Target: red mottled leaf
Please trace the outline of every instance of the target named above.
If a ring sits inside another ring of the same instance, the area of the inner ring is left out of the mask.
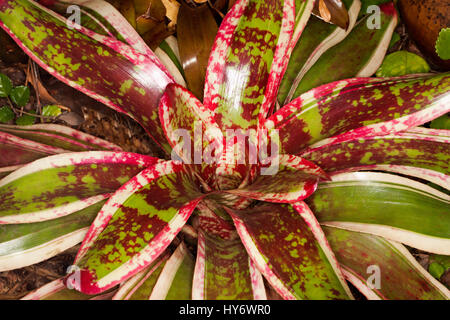
[[[271,161],[270,168],[259,168],[261,171],[254,182],[245,187],[225,192],[262,201],[284,203],[292,203],[300,201],[312,194],[316,189],[319,178],[327,179],[327,175],[322,169],[311,162],[299,157],[290,155],[281,155],[277,158]]]
[[[173,161],[167,161],[158,163],[141,172],[117,191],[104,206],[91,226],[76,257],[76,264],[81,270],[80,274],[81,280],[77,281],[69,277],[68,281],[78,290],[90,294],[101,292],[110,288],[134,275],[150,264],[164,251],[184,225],[203,196],[196,188],[196,183],[192,181],[192,177],[184,165]]]
[[[367,298],[401,300],[450,300],[450,291],[425,271],[404,246],[398,243],[387,240],[381,237],[324,226],[324,231],[337,259],[343,268],[347,279],[365,294]],[[379,270],[378,277],[378,282],[368,278],[375,272],[370,270]]]
[[[186,164],[192,165],[203,180],[205,187],[216,187],[215,174],[215,164],[219,159],[223,149],[223,136],[221,131],[214,120],[214,115],[210,110],[206,109],[203,105],[192,93],[180,86],[174,84],[168,86],[160,101],[159,110],[159,114],[166,137],[172,147],[172,159],[179,157]]]
[[[157,162],[158,159],[132,153],[120,152],[92,151],[90,152],[69,153],[51,156],[37,160],[19,169],[0,181],[0,223],[20,223],[41,221],[60,217],[85,208],[107,197],[144,168]]]
[[[4,167],[22,165],[46,156],[67,152],[66,150],[25,139],[0,131],[0,154],[2,155],[0,158],[0,167]]]
[[[351,296],[336,261],[314,216],[304,204],[300,204],[296,209],[289,205],[264,203],[253,208],[240,211],[234,211],[228,210],[232,217],[242,241],[249,255],[257,267],[276,291],[285,299],[347,299]]]
[[[162,64],[168,69],[178,84],[185,86],[185,82],[180,72],[170,58],[159,47],[153,52],[135,29],[116,8],[106,1],[100,0],[64,0],[64,11],[69,4],[74,4],[79,6],[81,15],[81,24],[85,27],[97,33],[108,35],[130,45],[134,49],[150,57],[156,56],[160,59]],[[83,22],[85,18],[86,23]]]
[[[277,129],[280,139],[282,153],[293,154],[298,154],[307,147],[321,140],[320,144],[314,144],[312,148],[334,143],[398,132],[420,125],[436,118],[450,111],[450,74],[436,74],[438,75],[414,76],[395,78],[355,78],[334,82],[309,91],[296,99],[273,115],[265,122],[268,129]]]
[[[196,217],[198,220],[198,227],[205,231],[209,235],[210,235],[228,240],[232,240],[238,237],[236,230],[230,216],[228,214],[223,207],[216,202],[209,199],[205,197],[198,205],[196,211]]]
[[[154,55],[150,57],[139,52],[127,45],[117,40],[96,34],[86,28],[69,29],[66,25],[65,20],[45,8],[36,6],[34,2],[26,0],[2,1],[0,5],[0,26],[7,32],[32,59],[58,79],[81,91],[118,111],[127,113],[143,125],[149,134],[169,152],[170,148],[165,142],[162,130],[159,122],[157,104],[167,84],[173,82],[172,78]]]
[[[206,74],[206,80],[204,94],[204,102],[205,106],[216,113],[216,120],[223,131],[228,128],[234,129],[239,128],[244,130],[258,127],[258,115],[265,117],[275,98],[278,86],[287,64],[286,55],[293,32],[295,20],[295,6],[293,0],[271,0],[267,1],[245,0],[239,0],[228,13],[222,23],[213,46]]]
[[[35,124],[37,125],[25,126],[0,125],[0,131],[7,132],[19,137],[48,145],[50,146],[57,147],[70,151],[110,150],[111,151],[123,151],[120,147],[112,143],[66,126],[54,124]]]
[[[263,280],[261,275],[254,266],[249,257],[244,247],[239,239],[230,240],[226,240],[209,236],[200,230],[198,240],[197,259],[195,268],[192,298],[196,300],[257,300],[266,299],[266,295]]]
[[[357,139],[336,143],[310,150],[302,154],[303,157],[315,163],[328,172],[332,172],[344,170],[352,170],[375,169],[391,171],[392,168],[398,168],[398,166],[404,166],[422,168],[435,171],[447,175],[450,173],[450,148],[449,150],[450,139],[446,130],[435,130],[423,128],[416,128],[409,131],[388,135]]]

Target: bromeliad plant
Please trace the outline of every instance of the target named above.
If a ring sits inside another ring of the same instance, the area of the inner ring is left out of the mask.
[[[449,299],[449,291],[418,264],[404,245],[441,255],[450,255],[449,172],[449,131],[418,127],[450,111],[450,74],[430,74],[391,78],[369,78],[381,63],[398,17],[392,3],[382,6],[381,28],[372,31],[364,27],[364,21],[356,24],[360,1],[343,1],[349,10],[349,29],[345,31],[311,17],[314,0],[238,0],[221,24],[210,55],[202,103],[176,81],[126,21],[109,4],[95,0],[71,1],[90,14],[90,29],[80,26],[69,28],[62,17],[30,0],[0,0],[0,24],[32,59],[57,78],[139,122],[168,155],[176,153],[178,160],[167,160],[119,151],[118,147],[70,129],[45,125],[27,127],[1,126],[2,173],[10,173],[0,180],[0,271],[37,263],[83,240],[70,274],[27,296],[33,299],[87,298],[99,294],[96,298],[133,299],[265,299],[270,288],[284,299],[352,299],[346,279],[370,299]],[[248,138],[259,152],[269,146],[278,163],[275,174],[263,176],[267,158],[250,163],[250,153],[235,148],[239,141],[223,138],[229,129],[258,133]],[[189,133],[184,143],[200,132],[204,137],[193,144],[219,161],[236,154],[245,162],[195,162],[195,154],[178,147],[180,128]],[[192,251],[177,236],[181,231],[197,245]],[[374,265],[380,270],[376,283],[366,282]],[[337,55],[346,44],[351,59]]]

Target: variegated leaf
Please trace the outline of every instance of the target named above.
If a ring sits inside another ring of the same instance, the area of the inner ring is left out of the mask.
[[[201,193],[197,190],[190,174],[184,165],[173,161],[165,161],[150,167],[137,175],[117,191],[104,206],[91,226],[76,257],[76,265],[80,267],[81,281],[74,281],[73,285],[76,289],[88,294],[93,294],[102,292],[131,277],[152,263],[168,246],[186,222],[202,197]]]
[[[343,269],[347,279],[361,291],[369,299],[414,300],[450,300],[450,291],[431,276],[416,260],[405,247],[398,243],[377,236],[324,226],[323,228],[330,245]],[[370,276],[376,274],[377,278]]]
[[[17,170],[0,181],[0,224],[34,222],[57,218],[85,208],[107,197],[144,168],[157,162],[158,159],[131,153],[122,152],[90,151],[91,152],[69,153],[47,157],[35,161]]]
[[[104,140],[66,126],[54,124],[34,124],[36,125],[25,126],[0,125],[0,131],[9,133],[21,138],[30,140],[51,146],[61,148],[68,151],[82,151],[99,150],[122,151],[121,148],[114,144]]]
[[[310,197],[306,201],[321,224],[356,231],[382,236],[388,239],[400,242],[425,251],[441,254],[450,254],[450,213],[449,209],[450,197],[446,194],[422,183],[406,178],[390,174],[367,172],[359,172],[355,173],[345,173],[332,176],[332,181],[320,183],[317,191]]]
[[[0,168],[5,167],[24,165],[29,162],[48,156],[66,152],[66,150],[59,148],[47,145],[26,139],[20,138],[14,135],[0,131],[0,151],[1,155],[0,162]]]
[[[113,298],[115,300],[121,299],[128,300],[187,300],[191,299],[192,283],[195,261],[185,244],[181,243],[169,258],[168,254],[161,257],[144,270],[139,273],[135,276],[124,283]]]
[[[289,62],[278,92],[278,101],[280,105],[284,105],[292,100],[292,96],[301,80],[305,74],[326,51],[343,40],[354,27],[361,5],[360,0],[349,0],[344,1],[349,13],[349,26],[347,30],[342,29],[335,25],[327,23],[314,16],[311,16],[299,40],[296,44],[290,57]]]
[[[194,272],[195,262],[193,257],[186,245],[182,242],[167,261],[149,297],[150,300],[187,300],[191,299],[192,287]]]
[[[300,201],[306,198],[315,191],[319,178],[327,179],[327,175],[322,169],[311,162],[299,157],[290,155],[279,155],[278,160],[273,158],[269,168],[259,168],[259,175],[254,182],[245,187],[226,191],[228,193],[262,201],[285,203],[292,203]]]
[[[166,86],[173,81],[166,69],[154,55],[150,56],[142,54],[131,47],[115,39],[99,35],[81,26],[71,29],[66,25],[66,21],[59,16],[30,0],[6,1],[0,2],[0,25],[19,45],[30,57],[51,74],[60,80],[118,111],[127,113],[143,125],[149,134],[169,152],[170,148],[164,141],[162,129],[159,122],[157,104]]]
[[[195,218],[196,224],[201,229],[209,235],[228,240],[232,240],[238,237],[237,233],[231,218],[224,208],[215,201],[205,198],[198,205],[196,209],[196,214]]]
[[[262,277],[249,257],[244,247],[239,239],[227,240],[207,235],[204,231],[200,231],[198,239],[197,256],[194,277],[192,297],[195,300],[257,300],[266,299],[266,294]]]
[[[295,6],[293,0],[273,0],[267,1],[245,0],[238,0],[229,12],[222,23],[213,46],[206,74],[206,80],[204,94],[204,102],[205,106],[216,113],[216,120],[223,131],[229,128],[234,129],[239,128],[244,130],[257,127],[259,114],[265,117],[275,98],[279,82],[287,64],[286,56],[292,36],[295,20]]]
[[[446,174],[450,174],[450,138],[445,130],[437,130],[422,128],[410,129],[412,130],[389,135],[370,137],[366,139],[362,138],[341,142],[310,150],[302,154],[303,157],[315,163],[328,172],[333,172],[342,170],[353,167],[361,167],[376,168],[382,165],[403,165],[424,168],[432,170]]]
[[[45,260],[52,257],[82,241],[90,225],[106,200],[102,200],[86,208],[63,217],[47,221],[33,223],[15,224],[8,224],[0,225],[0,272],[25,267]]]
[[[319,226],[312,213],[303,203],[298,204],[296,208],[285,204],[273,204],[265,203],[253,208],[241,211],[228,211],[232,216],[238,232],[249,255],[257,267],[276,291],[285,299],[348,299],[351,295],[334,257]]]
[[[184,79],[180,72],[172,60],[164,51],[158,48],[153,52],[134,28],[116,8],[106,1],[100,0],[63,0],[59,3],[64,3],[66,8],[69,5],[76,5],[80,8],[81,18],[81,25],[97,33],[104,34],[126,43],[138,51],[150,57],[157,56],[161,62],[170,72],[170,73],[180,85],[186,86]],[[86,23],[82,20],[85,19]],[[103,30],[103,32],[98,32]]]
[[[68,289],[64,284],[63,278],[60,278],[49,283],[29,293],[20,300],[110,300],[115,293],[116,290],[113,289],[103,294],[99,295],[87,295],[72,289]]]
[[[166,263],[170,256],[169,252],[167,252],[162,254],[156,259],[148,266],[144,269],[129,279],[122,283],[117,293],[113,296],[112,300],[148,300],[151,293]]]
[[[302,95],[270,117],[266,123],[268,129],[277,129],[279,134],[282,153],[293,154],[298,154],[311,144],[313,148],[339,142],[384,135],[401,131],[423,124],[450,111],[450,74],[438,74],[437,75],[415,76],[396,78],[356,78],[339,81],[318,87]]]
[[[186,164],[192,165],[203,180],[204,187],[215,187],[215,164],[221,156],[223,149],[223,142],[224,136],[214,120],[214,115],[210,110],[206,109],[200,101],[187,90],[178,85],[169,85],[161,99],[159,106],[160,110],[159,114],[166,137],[172,147],[172,159],[179,157]]]
[[[344,40],[328,50],[320,57],[300,79],[296,79],[293,87],[289,90],[288,101],[289,101],[314,88],[334,81],[354,77],[368,77],[373,75],[377,71],[383,60],[386,53],[398,20],[397,14],[393,3],[391,2],[380,7],[380,26],[369,28],[369,23],[372,18],[369,14],[357,24]]]

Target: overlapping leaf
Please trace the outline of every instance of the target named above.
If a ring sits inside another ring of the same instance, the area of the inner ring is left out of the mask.
[[[408,250],[401,245],[387,240],[381,237],[324,226],[324,231],[331,246],[349,281],[353,284],[370,299],[419,300],[450,300],[450,292],[422,268]],[[371,275],[366,272],[375,265],[379,270],[377,282],[366,280]]]
[[[88,232],[78,253],[76,263],[81,269],[81,282],[72,284],[76,289],[88,294],[92,294],[104,291],[129,278],[143,269],[154,261],[167,247],[181,229],[202,197],[201,193],[197,190],[191,176],[182,164],[171,161],[156,164],[143,171],[127,183],[112,196],[102,209]]]
[[[99,151],[71,153],[52,156],[37,160],[21,168],[0,181],[0,223],[18,223],[42,221],[63,216],[87,207],[107,197],[144,168],[157,162],[158,159],[131,153]]]
[[[216,121],[223,130],[230,128],[248,129],[257,127],[259,114],[265,115],[273,103],[280,78],[287,64],[286,54],[294,27],[295,4],[292,0],[275,0],[267,1],[239,0],[229,12],[222,23],[215,40],[207,69],[204,96],[204,102],[205,106],[216,113]]]
[[[90,225],[106,200],[102,200],[86,208],[63,217],[47,221],[33,223],[0,225],[0,271],[10,270],[20,268],[40,262],[56,255],[82,241]]]
[[[109,36],[128,44],[138,51],[150,57],[157,56],[161,62],[170,72],[178,84],[185,86],[185,82],[180,72],[170,57],[162,50],[158,48],[153,52],[135,29],[137,26],[133,27],[117,9],[108,2],[101,0],[65,0],[60,2],[65,9],[69,4],[75,4],[80,8],[81,20],[81,25],[97,33]]]
[[[313,162],[328,172],[338,171],[353,167],[382,168],[386,167],[382,165],[397,165],[418,167],[433,170],[448,175],[450,172],[450,151],[448,146],[450,139],[446,130],[436,130],[421,128],[417,128],[409,131],[383,136],[370,137],[365,139],[363,138],[341,142],[310,150],[301,156]]]
[[[100,150],[121,151],[121,148],[114,144],[93,136],[66,126],[51,124],[35,124],[37,125],[25,126],[20,126],[0,125],[0,131],[9,133],[21,138],[30,140],[52,146],[64,149],[68,151],[79,151]]]
[[[259,176],[248,186],[233,190],[225,191],[228,193],[263,201],[282,203],[291,203],[301,201],[313,193],[316,188],[319,178],[328,178],[324,171],[313,163],[296,156],[279,155],[278,159],[272,159],[271,168],[259,168],[260,171],[266,169],[266,171],[257,172]]]
[[[356,78],[339,81],[318,87],[302,95],[270,117],[265,125],[270,129],[278,129],[279,133],[282,153],[297,154],[308,146],[322,140],[319,145],[325,145],[340,141],[345,141],[398,132],[420,125],[450,111],[450,74],[438,74],[417,77],[389,78]]]
[[[332,181],[319,184],[318,190],[310,197],[306,201],[322,224],[377,235],[427,251],[442,254],[450,254],[450,213],[448,209],[450,197],[446,194],[417,181],[391,174],[367,172],[358,172],[356,173],[345,173],[332,176]]]
[[[348,0],[343,2],[349,10],[349,25],[347,31],[335,25],[324,22],[318,18],[311,16],[299,40],[296,44],[291,54],[287,68],[279,87],[278,94],[278,102],[282,105],[286,104],[292,99],[292,95],[305,74],[314,64],[327,50],[343,40],[353,28],[361,5],[360,0]]]
[[[194,277],[193,299],[216,300],[240,300],[265,299],[266,295],[263,280],[261,275],[250,259],[244,247],[239,239],[227,240],[210,236],[201,231],[198,240],[197,258]]]
[[[180,243],[175,251],[170,255],[165,253],[148,267],[124,283],[112,299],[116,300],[120,299],[127,300],[186,300],[191,299],[192,283],[195,261],[184,243]]]
[[[359,22],[348,35],[344,40],[328,50],[320,57],[308,71],[304,73],[301,79],[297,79],[288,96],[289,100],[297,97],[311,89],[333,81],[355,77],[365,77],[372,76],[377,70],[382,63],[397,23],[397,15],[392,2],[380,7],[380,26],[370,26],[368,22],[369,16]]]
[[[315,222],[313,215],[305,205],[299,205],[297,211],[290,205],[271,204],[267,203],[239,212],[228,210],[232,216],[241,239],[249,255],[255,264],[274,289],[285,299],[347,299],[350,295],[333,255],[327,246],[326,240]]]
[[[4,175],[11,171],[15,170],[19,166],[46,156],[65,152],[64,149],[53,147],[25,139],[19,138],[11,134],[0,131],[0,151],[2,155],[0,159],[0,174]],[[6,167],[12,167],[9,169]]]
[[[2,1],[0,5],[0,26],[7,31],[26,53],[30,55],[38,64],[60,80],[102,102],[116,110],[130,115],[145,127],[147,131],[157,142],[170,149],[165,143],[159,122],[157,104],[167,84],[173,82],[172,78],[154,55],[150,57],[139,52],[117,40],[96,34],[86,28],[69,29],[64,21],[28,0]]]

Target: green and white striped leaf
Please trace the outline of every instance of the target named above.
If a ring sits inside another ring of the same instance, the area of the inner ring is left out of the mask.
[[[403,245],[396,242],[387,240],[382,237],[325,226],[323,228],[327,238],[348,280],[370,299],[409,300],[450,300],[450,291],[430,275],[416,260]]]
[[[204,232],[200,230],[198,238],[197,256],[193,284],[192,299],[197,300],[266,300],[266,294],[262,276],[259,272],[249,257],[244,247],[239,239],[227,240],[208,235]]]
[[[326,51],[340,42],[347,36],[354,27],[361,5],[360,0],[345,0],[344,3],[348,9],[349,19],[349,28],[345,30],[333,24],[327,23],[312,15],[307,24],[294,48],[290,57],[288,65],[282,81],[278,90],[278,101],[280,105],[284,105],[292,100],[292,96],[301,80],[305,74]]]
[[[322,182],[315,193],[306,201],[322,225],[330,226],[377,235],[429,252],[450,255],[450,212],[449,207],[450,199],[448,195],[420,182],[391,174],[368,172],[333,174],[331,182]]]
[[[355,77],[365,77],[372,76],[378,69],[382,63],[390,42],[398,20],[396,11],[392,2],[380,7],[380,19],[381,23],[380,28],[368,28],[368,21],[370,15],[358,22],[345,39],[325,52],[320,57],[308,71],[304,73],[301,79],[297,79],[294,83],[294,87],[290,89],[287,102],[292,100],[306,92],[321,85],[335,81]]]
[[[91,224],[106,200],[102,200],[86,208],[63,217],[51,220],[41,222],[18,224],[8,224],[0,225],[0,272],[25,267],[45,260],[58,254],[82,241]]]

